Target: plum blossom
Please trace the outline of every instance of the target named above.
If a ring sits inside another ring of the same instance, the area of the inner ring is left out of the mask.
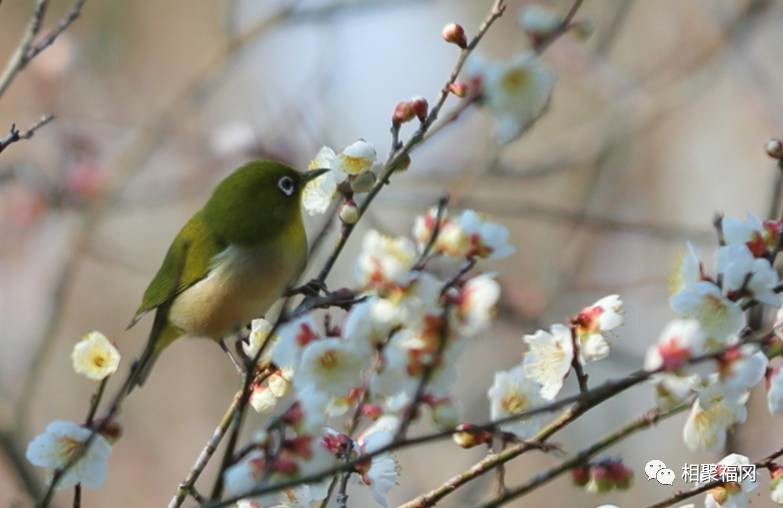
[[[443,254],[454,257],[476,257],[494,259],[501,259],[514,253],[516,249],[508,243],[508,230],[504,226],[487,220],[473,210],[464,210],[458,217],[447,220],[442,227],[436,243],[436,249]]]
[[[719,361],[720,366],[717,378],[722,385],[724,390],[729,394],[734,394],[738,399],[744,397],[745,393],[761,382],[765,375],[768,363],[768,359],[764,353],[757,350],[757,346],[749,345],[732,348],[722,355]]]
[[[314,158],[308,165],[308,170],[324,169],[328,168],[332,170],[319,176],[306,184],[302,192],[302,203],[305,210],[309,215],[316,215],[325,213],[328,209],[336,194],[338,189],[338,183],[346,177],[340,170],[336,169],[336,160],[337,156],[331,148],[324,146],[319,151]]]
[[[780,283],[777,271],[773,269],[768,259],[754,257],[749,248],[743,244],[733,244],[719,248],[716,254],[716,265],[718,273],[722,274],[724,290],[730,294],[735,293],[739,297],[746,296],[775,307],[780,307],[780,300],[774,289]]]
[[[408,286],[416,276],[411,271],[416,259],[416,247],[410,239],[403,237],[391,237],[383,235],[374,230],[369,230],[364,238],[361,251],[355,265],[357,279],[362,286],[380,289]]]
[[[783,469],[779,466],[772,469],[772,478],[770,484],[770,495],[772,501],[778,504],[783,504]]]
[[[522,27],[526,33],[539,40],[547,37],[559,29],[562,21],[560,16],[557,12],[538,4],[533,4],[525,7],[521,12],[519,20]]]
[[[776,248],[783,226],[781,222],[773,220],[769,220],[762,222],[759,218],[748,212],[747,217],[744,221],[733,217],[724,217],[721,223],[723,234],[728,245],[746,245],[755,257],[763,257]]]
[[[686,245],[686,252],[684,252],[672,276],[671,284],[672,294],[675,294],[687,287],[692,285],[704,279],[704,270],[703,265],[693,245],[689,241]]]
[[[26,452],[26,458],[34,465],[55,470],[62,468],[71,461],[76,453],[83,453],[82,457],[63,475],[57,486],[58,490],[69,488],[79,484],[91,489],[96,489],[101,487],[105,481],[108,473],[108,459],[111,453],[111,446],[107,440],[99,434],[95,436],[86,452],[82,452],[84,444],[89,438],[93,431],[75,423],[67,421],[56,420],[49,423],[44,432],[35,437],[28,445]]]
[[[352,307],[343,325],[342,336],[349,340],[364,343],[369,347],[374,348],[386,342],[394,329],[402,324],[400,308],[386,299],[372,296]]]
[[[711,282],[701,281],[688,286],[672,296],[670,303],[673,309],[684,317],[693,318],[699,321],[712,343],[721,345],[737,334],[744,324],[744,319],[742,310],[736,303],[731,301],[722,294],[720,288]]]
[[[358,140],[344,149],[343,152],[336,157],[334,163],[334,168],[348,175],[357,175],[372,170],[377,161],[377,154],[373,145],[363,140]]]
[[[777,367],[770,372],[768,376],[768,381],[767,402],[769,411],[773,415],[779,415],[783,414],[783,369]]]
[[[255,357],[264,345],[268,339],[273,327],[272,323],[265,319],[261,318],[252,320],[251,325],[251,331],[247,341],[242,343],[242,349],[246,356],[251,359]]]
[[[741,482],[728,482],[721,486],[708,491],[705,501],[705,508],[747,508],[748,504],[748,494],[758,487],[758,483],[750,478],[746,478]],[[725,466],[745,466],[751,464],[750,460],[745,456],[735,453],[727,456],[718,462],[718,467]]]
[[[116,347],[101,333],[97,331],[93,331],[84,336],[73,348],[71,356],[74,370],[92,380],[100,381],[116,372],[120,361],[120,354]]]
[[[510,370],[496,372],[493,384],[488,391],[491,409],[491,417],[493,421],[522,413],[544,402],[540,394],[538,385],[527,377],[524,366],[520,365]],[[512,433],[522,439],[530,438],[540,429],[546,417],[545,415],[537,415],[530,418],[501,425],[503,431]]]
[[[716,383],[707,387],[700,392],[699,397],[694,403],[683,430],[683,436],[686,446],[691,450],[716,451],[724,446],[728,429],[736,423],[743,423],[747,417],[747,411],[745,407],[745,400],[738,400],[726,393],[720,383]]]
[[[436,226],[438,222],[438,207],[431,207],[425,214],[417,216],[414,221],[414,225],[412,231],[414,239],[420,251],[430,242],[435,231]],[[441,213],[440,224],[441,229],[448,219],[448,211],[444,209]]]
[[[572,319],[579,345],[580,360],[583,364],[586,360],[593,361],[605,358],[609,353],[609,345],[606,339],[607,334],[621,325],[623,321],[622,312],[622,302],[618,295],[610,295],[599,300],[592,305],[584,309]]]
[[[500,296],[500,287],[494,278],[494,274],[482,274],[468,280],[459,290],[455,290],[450,296],[457,302],[453,309],[454,324],[461,334],[468,336],[474,336],[486,330],[489,326],[494,315],[496,305]]]
[[[526,335],[522,338],[529,348],[523,359],[524,375],[540,385],[540,394],[543,399],[550,400],[554,399],[562,388],[563,382],[569,371],[573,360],[573,343],[570,329],[562,324],[556,324],[551,327],[551,333],[541,330],[532,335]]]
[[[302,353],[305,347],[312,342],[322,338],[322,333],[312,314],[308,314],[281,325],[276,335],[275,341],[271,355],[271,359],[276,366],[293,375],[299,363]]]
[[[396,458],[392,453],[382,453],[373,457],[367,465],[359,467],[359,477],[361,484],[369,487],[376,502],[385,508],[388,506],[386,499],[388,492],[399,483],[400,468]],[[391,443],[394,437],[394,432],[398,426],[398,419],[392,417],[381,419],[359,436],[357,443],[359,454],[366,454],[372,453]]]
[[[250,123],[242,121],[235,121],[221,125],[215,129],[211,136],[210,143],[213,152],[218,155],[223,156],[230,156],[249,152],[258,142],[256,130]]]
[[[681,372],[683,366],[691,359],[708,352],[707,347],[708,337],[699,322],[694,319],[676,319],[667,324],[660,335],[657,344],[649,347],[645,359],[645,369],[652,370],[663,368],[670,371]],[[714,366],[707,366],[709,362],[704,362],[700,365],[693,365],[686,372],[697,372],[701,370],[712,371]]]
[[[495,131],[498,143],[507,144],[517,139],[540,117],[549,105],[551,94],[556,81],[556,75],[532,52],[524,52],[505,62],[492,62],[473,55],[469,61],[467,72],[473,79],[481,82],[485,104],[495,116],[497,121]]]
[[[361,373],[362,369],[369,359],[370,351],[360,343],[347,341],[340,338],[329,337],[308,344],[303,351],[301,361],[294,378],[294,385],[298,392],[309,389],[316,390],[334,396],[341,396],[361,384]]]

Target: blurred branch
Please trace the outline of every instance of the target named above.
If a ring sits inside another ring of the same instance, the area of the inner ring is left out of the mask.
[[[53,115],[45,115],[36,123],[31,127],[25,130],[20,131],[15,124],[12,124],[6,136],[0,139],[0,153],[10,145],[21,140],[27,140],[32,138],[38,129],[44,126],[55,119]]]
[[[19,442],[13,433],[2,430],[0,430],[0,449],[7,458],[12,469],[16,475],[21,485],[32,499],[37,499],[43,491],[35,472],[25,457],[23,451],[19,449]]]
[[[49,0],[37,0],[34,10],[26,29],[17,47],[0,75],[0,96],[2,96],[18,74],[38,55],[56,40],[79,16],[86,0],[77,0],[68,12],[58,23],[56,27],[38,42],[33,43],[40,31],[48,6]]]
[[[656,408],[651,410],[601,439],[576,454],[571,458],[552,468],[538,474],[528,482],[519,487],[508,490],[490,502],[482,506],[482,508],[495,508],[524,495],[578,466],[584,463],[599,452],[635,433],[648,428],[664,419],[689,409],[691,403],[685,403],[666,410]]]

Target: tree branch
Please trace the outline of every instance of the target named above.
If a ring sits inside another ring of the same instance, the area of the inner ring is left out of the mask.
[[[54,115],[45,115],[31,127],[25,130],[20,131],[15,124],[12,124],[7,134],[2,138],[0,138],[0,152],[4,151],[8,146],[21,140],[29,140],[34,136],[37,130],[54,120]]]

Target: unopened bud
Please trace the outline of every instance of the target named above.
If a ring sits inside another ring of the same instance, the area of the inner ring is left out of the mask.
[[[354,177],[350,179],[351,191],[358,193],[362,193],[369,192],[374,185],[377,179],[377,177],[373,171],[367,171]]]
[[[420,96],[416,96],[410,100],[412,107],[413,111],[420,121],[423,122],[426,120],[428,113],[428,103],[426,99]]]
[[[783,143],[780,139],[772,138],[767,141],[765,146],[766,152],[770,157],[779,160],[783,160]]]
[[[467,46],[467,40],[464,29],[461,25],[454,23],[450,23],[443,28],[442,35],[445,40],[458,46],[464,50]]]
[[[593,33],[595,29],[592,23],[588,20],[582,20],[572,24],[569,28],[574,35],[579,39],[584,41],[588,39]]]
[[[458,425],[456,432],[452,436],[455,443],[459,446],[466,449],[491,442],[492,438],[492,434],[489,432],[478,428],[474,425],[467,423]]]
[[[589,465],[585,465],[579,466],[571,470],[571,477],[573,482],[576,486],[583,487],[590,481],[591,473]]]
[[[395,106],[392,119],[394,125],[398,126],[411,120],[416,116],[413,105],[411,101],[401,101]]]
[[[588,491],[595,493],[605,493],[611,490],[614,485],[614,481],[609,470],[606,466],[598,464],[592,467],[591,473],[592,479],[588,486]]]
[[[105,423],[98,423],[96,428],[100,428],[100,434],[110,442],[112,443],[116,441],[121,437],[122,433],[122,428],[116,421],[112,420]]]
[[[352,225],[357,223],[360,215],[357,205],[352,201],[346,201],[341,207],[339,214],[340,218],[342,222],[348,225]]]
[[[399,157],[394,167],[394,172],[400,172],[405,171],[409,168],[411,163],[411,159],[409,154],[406,153]]]
[[[466,84],[462,82],[457,82],[449,84],[448,89],[452,94],[456,96],[461,98],[467,95],[468,88]]]

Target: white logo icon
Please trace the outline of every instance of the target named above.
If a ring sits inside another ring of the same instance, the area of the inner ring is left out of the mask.
[[[656,459],[654,459],[647,462],[644,468],[648,481],[654,479],[663,485],[673,485],[675,477],[675,474],[673,470],[668,468],[664,462]]]

